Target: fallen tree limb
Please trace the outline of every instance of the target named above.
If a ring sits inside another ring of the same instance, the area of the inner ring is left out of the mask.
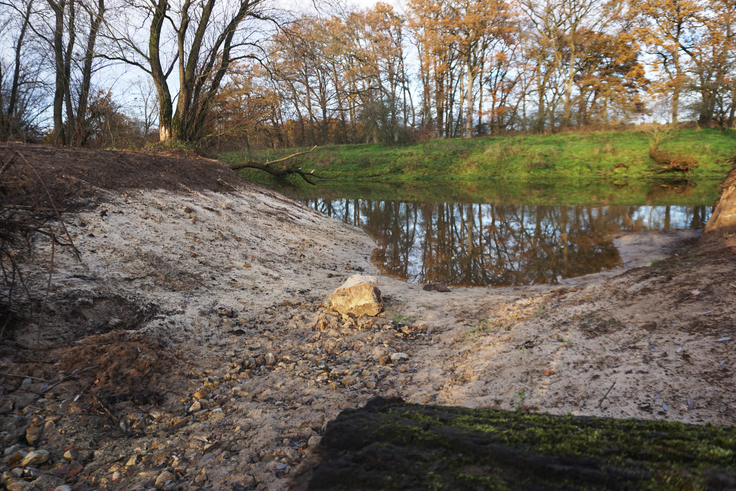
[[[326,178],[314,174],[314,171],[308,172],[303,172],[301,167],[297,168],[293,166],[286,166],[279,168],[271,167],[275,164],[283,163],[302,155],[310,153],[318,147],[314,146],[309,151],[298,152],[282,158],[264,163],[253,161],[246,161],[230,164],[230,168],[234,170],[238,170],[247,168],[260,170],[268,173],[273,176],[281,178],[291,175],[298,175],[306,182],[311,185],[316,185],[315,178],[321,180]]]

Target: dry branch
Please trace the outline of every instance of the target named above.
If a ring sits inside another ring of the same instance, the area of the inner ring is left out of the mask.
[[[231,169],[238,170],[248,168],[260,170],[268,173],[273,176],[281,178],[291,175],[299,175],[306,183],[313,185],[317,185],[313,178],[322,179],[326,178],[314,174],[313,171],[308,173],[301,170],[301,167],[297,168],[293,167],[284,167],[277,169],[270,167],[274,164],[282,163],[290,160],[302,155],[310,153],[318,147],[314,146],[310,150],[302,152],[298,152],[279,159],[262,163],[254,161],[244,161],[229,165]]]

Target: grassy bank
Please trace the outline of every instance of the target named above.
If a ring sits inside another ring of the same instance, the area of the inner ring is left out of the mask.
[[[271,183],[272,188],[290,197],[301,200],[324,199],[330,200],[359,199],[381,201],[479,203],[517,205],[545,205],[560,206],[579,205],[602,206],[710,206],[717,201],[722,180],[659,182],[630,179],[624,184],[615,184],[603,179],[551,180],[511,181],[492,181],[414,182],[409,181],[369,183],[363,182],[326,182],[318,186],[300,185],[296,183]]]
[[[666,173],[657,174],[655,163],[649,156],[649,146],[655,138],[660,138],[659,151],[677,158],[688,158],[698,163],[688,177],[692,179],[722,179],[729,167],[727,160],[736,152],[736,133],[711,129],[682,129],[665,132],[636,131],[598,132],[476,138],[472,139],[437,139],[419,143],[400,145],[362,144],[321,147],[309,154],[298,157],[298,165],[319,175],[339,180],[362,180],[400,182],[413,181],[473,181],[489,179],[520,180],[538,180],[600,178],[623,184],[628,179],[664,177]],[[219,156],[226,161],[254,160],[259,161],[273,160],[303,149],[293,149],[281,151],[235,152]],[[245,176],[268,184],[273,182],[261,171],[243,171]]]

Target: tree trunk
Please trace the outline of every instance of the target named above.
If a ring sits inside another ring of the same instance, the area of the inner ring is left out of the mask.
[[[20,87],[20,78],[21,56],[23,43],[30,21],[30,17],[32,12],[33,0],[29,0],[24,16],[23,22],[19,36],[15,46],[15,53],[13,77],[11,84],[11,88],[7,110],[8,120],[0,127],[5,129],[6,123],[8,126],[7,131],[9,136],[13,133],[14,129],[9,126],[15,124],[17,118],[16,111],[16,106],[18,98],[18,94]],[[1,114],[3,105],[0,103],[0,112]]]
[[[65,144],[63,113],[64,98],[65,94],[64,89],[65,84],[64,75],[64,53],[63,44],[64,22],[64,13],[66,5],[65,0],[60,0],[58,3],[53,0],[47,0],[55,15],[55,24],[53,38],[53,43],[55,67],[55,88],[53,106],[53,122],[54,126],[53,139],[54,144]]]
[[[475,81],[475,68],[473,65],[472,60],[470,55],[468,55],[466,60],[468,73],[467,80],[467,93],[466,97],[467,101],[466,122],[465,127],[465,138],[472,138],[473,134],[473,115],[474,111],[473,88]]]
[[[76,0],[69,0],[69,17],[67,29],[68,37],[66,49],[63,62],[64,66],[63,88],[66,113],[65,143],[68,145],[73,145],[74,126],[76,119],[74,112],[74,107],[71,95],[71,68],[74,51],[76,36]]]
[[[75,127],[75,144],[82,147],[86,142],[88,135],[88,130],[86,122],[88,102],[91,83],[92,67],[94,56],[94,49],[97,37],[103,18],[105,11],[105,7],[104,0],[98,0],[97,13],[89,12],[90,20],[90,29],[85,52],[85,57],[82,72],[82,80],[77,110],[77,115]]]

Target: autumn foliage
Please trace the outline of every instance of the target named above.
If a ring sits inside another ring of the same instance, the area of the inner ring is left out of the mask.
[[[539,133],[620,127],[647,120],[672,124],[695,119],[701,127],[731,128],[736,118],[735,2],[726,0],[409,0],[400,8],[381,2],[364,10],[322,5],[317,12],[279,20],[266,27],[265,0],[205,2],[198,17],[184,9],[176,20],[167,1],[107,10],[105,4],[22,0],[5,17],[8,52],[0,71],[0,138],[22,138],[24,128],[38,127],[45,107],[53,107],[54,137],[63,143],[83,145],[101,141],[101,132],[87,134],[98,60],[141,69],[156,89],[160,138],[247,149],[372,142],[392,144],[416,139],[466,137],[514,132]],[[124,33],[116,24],[135,16],[138,8],[147,20],[133,31]],[[53,14],[58,22],[55,29],[28,30],[40,19]],[[73,15],[73,5],[84,5],[86,24]],[[118,93],[100,89],[122,112],[125,104],[111,99]],[[213,22],[214,17],[231,18],[230,29]],[[56,60],[40,56],[53,45]],[[82,57],[77,66],[69,55],[78,51]],[[40,89],[53,84],[56,91]]]

